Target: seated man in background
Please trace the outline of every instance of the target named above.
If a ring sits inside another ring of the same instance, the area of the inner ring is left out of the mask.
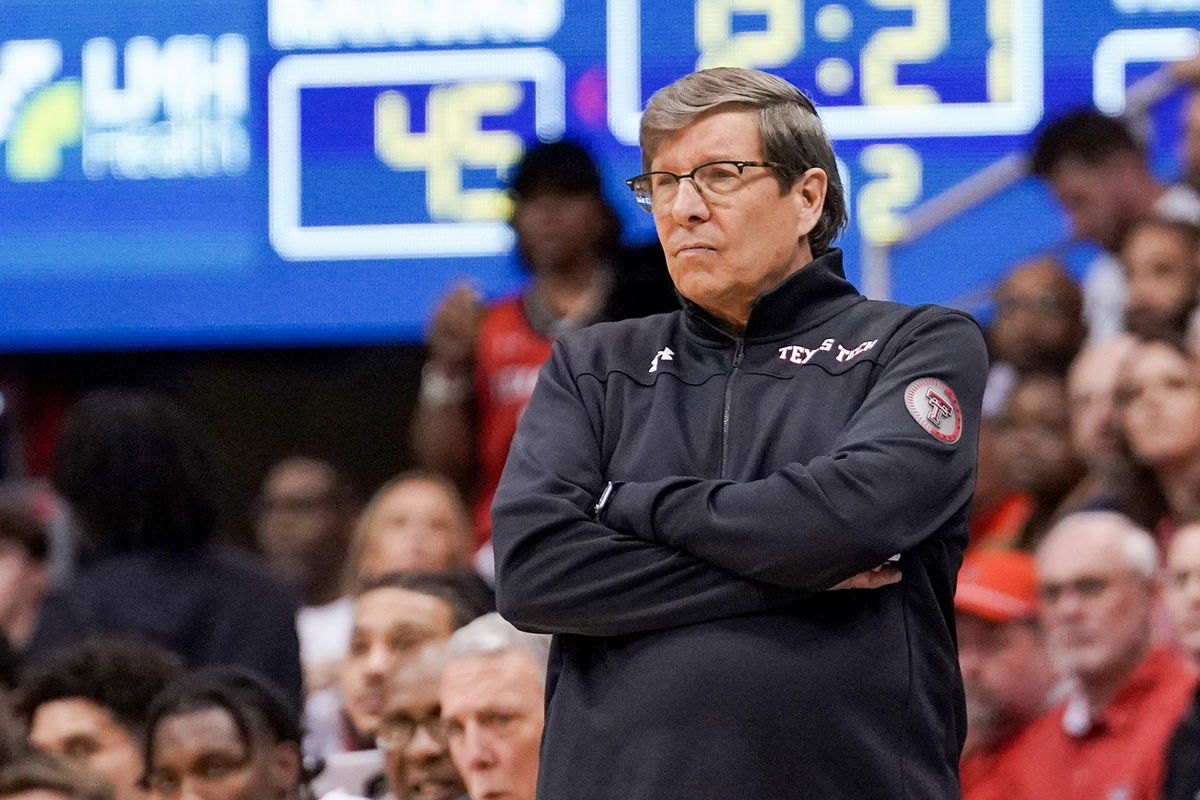
[[[1003,409],[1012,386],[1020,378],[1035,375],[1063,375],[1085,339],[1086,329],[1082,315],[1082,297],[1079,287],[1056,258],[1042,257],[1017,265],[1004,278],[995,291],[996,315],[988,331],[989,354],[992,364],[984,401],[985,416],[996,416]]]
[[[21,680],[15,709],[28,727],[30,743],[39,750],[78,763],[109,783],[117,800],[142,800],[146,797],[139,784],[143,769],[141,746],[148,708],[155,695],[184,670],[181,660],[149,642],[128,638],[96,638],[47,653],[31,664]]]
[[[433,641],[414,653],[395,674],[376,737],[377,745],[385,752],[385,774],[391,800],[457,800],[465,797],[466,788],[449,754],[438,694],[439,683],[446,660],[445,641]]]
[[[965,689],[968,731],[960,773],[964,800],[1005,800],[995,781],[1015,743],[1033,720],[1050,707],[1060,682],[1045,650],[1037,621],[1037,593],[1034,562],[1029,554],[1013,550],[980,550],[967,554],[959,573],[955,601],[959,657]]]
[[[71,409],[55,447],[52,482],[79,528],[81,552],[74,577],[48,594],[28,649],[34,653],[78,640],[89,633],[124,633],[148,638],[180,654],[190,666],[233,665],[256,670],[277,683],[299,707],[303,697],[294,597],[262,565],[219,544],[230,521],[230,480],[207,426],[186,407],[164,395],[142,391],[110,389],[90,392]]]
[[[1031,173],[1045,180],[1068,215],[1073,236],[1098,244],[1105,252],[1090,265],[1084,280],[1085,310],[1091,341],[1098,341],[1120,332],[1125,300],[1124,278],[1116,256],[1136,221],[1149,214],[1200,223],[1200,197],[1184,186],[1165,187],[1149,169],[1143,144],[1136,139],[1126,121],[1089,108],[1070,111],[1052,119],[1037,132],[1030,159]]]
[[[338,694],[331,697],[338,709],[335,721],[311,717],[318,707],[310,702],[306,751],[308,755],[327,758],[336,753],[373,749],[392,676],[421,644],[446,637],[478,613],[463,596],[455,579],[430,573],[410,573],[384,576],[363,586],[355,599],[354,620],[349,650],[338,684]]]
[[[443,671],[439,693],[443,721],[451,755],[472,799],[535,800],[541,739],[544,722],[544,691],[551,636],[521,632],[493,612],[456,631],[448,643],[449,660]],[[586,796],[587,787],[580,787],[581,796]]]
[[[1120,257],[1126,279],[1128,295],[1125,311],[1125,325],[1128,331],[1142,337],[1183,339],[1197,305],[1200,288],[1200,228],[1193,224],[1162,218],[1148,217],[1138,222],[1130,231],[1121,248]]]
[[[1151,618],[1155,606],[1158,553],[1153,538],[1127,518],[1112,512],[1084,512],[1066,517],[1051,530],[1036,552],[1041,620],[1048,652],[1063,675],[1074,681],[1069,699],[1038,719],[1022,737],[1004,768],[1004,797],[1010,800],[1084,800],[1119,797],[1131,800],[1152,800],[1160,796],[1168,741],[1192,697],[1197,680],[1191,660],[1168,648],[1152,645]]]
[[[310,693],[333,685],[346,652],[352,620],[352,602],[342,594],[341,570],[357,511],[353,490],[337,469],[327,461],[302,455],[280,460],[267,471],[256,506],[255,537],[258,546],[272,568],[293,589],[301,603],[296,620],[306,693]]]
[[[208,668],[180,677],[158,696],[149,711],[144,741],[145,781],[151,800],[302,800],[306,783],[301,759],[301,731],[298,716],[288,699],[276,688],[251,671],[229,668]]]
[[[998,421],[1000,431],[997,452],[1006,475],[1008,485],[1024,493],[1029,499],[1027,514],[1014,540],[1005,544],[1031,551],[1063,509],[1072,491],[1084,474],[1084,465],[1073,450],[1070,432],[1070,409],[1065,381],[1059,376],[1035,374],[1023,377],[1014,385],[1004,412]]]

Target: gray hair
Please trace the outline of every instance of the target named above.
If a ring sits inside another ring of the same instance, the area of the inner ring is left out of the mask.
[[[808,236],[813,255],[826,251],[847,221],[846,201],[831,143],[811,100],[792,84],[783,79],[765,72],[743,68],[719,67],[692,73],[657,91],[650,99],[641,120],[640,139],[643,169],[648,171],[656,151],[666,139],[708,114],[730,110],[757,110],[762,150],[765,159],[783,165],[775,171],[782,192],[788,191],[805,171],[813,167],[821,168],[827,174],[828,184],[821,217]]]
[[[1107,531],[1119,537],[1121,553],[1126,566],[1139,575],[1147,579],[1154,579],[1159,569],[1159,552],[1153,536],[1127,516],[1113,511],[1085,511],[1070,514],[1062,518],[1046,535],[1043,544],[1063,531],[1081,529],[1098,532]]]
[[[448,641],[447,653],[450,660],[471,655],[484,655],[512,650],[522,651],[530,657],[544,679],[546,673],[551,639],[549,635],[523,632],[502,618],[498,613],[492,612],[476,619],[454,632]]]

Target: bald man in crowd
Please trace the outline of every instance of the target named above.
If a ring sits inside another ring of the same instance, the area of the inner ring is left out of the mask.
[[[1153,538],[1129,519],[1113,512],[1082,512],[1065,517],[1048,534],[1036,551],[1041,621],[1048,650],[1058,669],[1074,683],[1068,699],[1035,721],[1004,770],[1004,797],[1010,800],[1093,800],[1097,799],[1154,800],[1160,796],[1168,740],[1192,698],[1197,676],[1191,660],[1170,648],[1152,645],[1151,622],[1157,587],[1158,553]]]

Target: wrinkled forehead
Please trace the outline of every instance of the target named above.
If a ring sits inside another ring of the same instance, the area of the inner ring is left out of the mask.
[[[1133,568],[1126,553],[1123,536],[1114,529],[1098,523],[1078,523],[1070,527],[1053,531],[1036,553],[1037,578],[1039,586],[1066,583],[1086,578],[1111,578],[1131,573]]]

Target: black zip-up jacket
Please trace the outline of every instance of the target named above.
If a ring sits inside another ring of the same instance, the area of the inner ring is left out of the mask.
[[[742,339],[726,334],[709,315],[688,302],[681,312],[589,327],[557,342],[518,429],[493,508],[499,610],[526,630],[553,633],[539,789],[540,800],[945,799],[958,797],[957,765],[965,724],[953,629],[953,585],[966,540],[986,358],[982,335],[971,317],[947,309],[868,301],[844,279],[839,250],[816,259],[757,300]],[[874,590],[826,590],[900,553],[900,583]],[[615,487],[594,511],[608,482]]]

